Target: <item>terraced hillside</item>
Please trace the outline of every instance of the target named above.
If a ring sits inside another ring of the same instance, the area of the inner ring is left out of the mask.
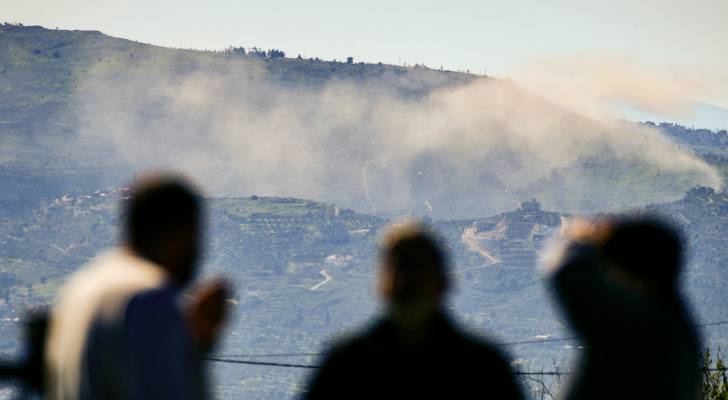
[[[234,301],[235,316],[220,352],[228,355],[272,353],[316,353],[331,335],[365,324],[378,309],[373,289],[379,236],[390,221],[327,204],[292,198],[247,197],[209,199],[209,245],[204,267],[204,275],[226,275],[238,288]],[[538,201],[527,201],[516,210],[484,218],[449,221],[424,220],[443,236],[451,255],[457,290],[451,306],[456,317],[476,331],[508,342],[569,335],[558,318],[535,266],[542,244],[557,231],[564,214],[541,210]],[[13,336],[25,309],[48,303],[64,278],[80,264],[117,242],[117,206],[125,200],[129,189],[121,187],[63,196],[21,217],[3,220],[0,229],[0,332],[2,351],[7,355],[18,348]],[[646,211],[662,213],[679,222],[689,235],[691,254],[685,286],[702,322],[728,318],[725,311],[728,300],[723,287],[728,269],[726,247],[728,196],[705,188],[695,188],[680,201],[647,207]],[[290,398],[299,388],[306,371],[216,364],[217,389],[222,398],[237,398],[242,395],[260,398]],[[579,351],[577,343],[553,343],[513,345],[508,350],[522,369],[549,368],[554,360],[565,367]],[[726,345],[725,329],[706,330],[706,337],[712,345]],[[285,362],[316,363],[316,356],[285,358]]]
[[[647,210],[669,216],[679,224],[683,226],[686,236],[689,253],[688,259],[689,271],[685,284],[693,300],[695,308],[701,315],[703,320],[728,320],[727,294],[724,283],[728,281],[728,219],[728,195],[724,192],[716,192],[708,188],[694,188],[681,201],[648,207]],[[725,338],[725,330],[722,336]]]

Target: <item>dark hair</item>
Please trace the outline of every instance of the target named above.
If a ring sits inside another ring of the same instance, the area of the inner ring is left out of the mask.
[[[383,254],[387,257],[395,269],[405,272],[445,273],[446,263],[446,258],[444,253],[438,244],[438,238],[432,233],[421,226],[416,224],[394,227],[386,237],[382,249]]]
[[[677,230],[664,221],[653,217],[628,218],[617,220],[613,230],[604,245],[603,251],[606,258],[612,261],[628,273],[651,282],[663,294],[672,294],[676,289],[683,262],[683,249],[681,237]]]
[[[196,227],[199,223],[201,208],[201,197],[193,187],[181,178],[172,176],[160,176],[146,179],[134,185],[131,198],[126,204],[124,213],[126,237],[132,247],[145,253],[166,234],[187,227]]]

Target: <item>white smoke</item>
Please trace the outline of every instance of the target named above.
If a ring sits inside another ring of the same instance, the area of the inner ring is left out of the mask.
[[[690,119],[695,111],[691,101],[702,101],[725,106],[728,97],[727,72],[720,65],[708,63],[699,70],[695,68],[687,70],[674,66],[649,64],[638,55],[613,52],[588,52],[584,53],[553,55],[532,60],[511,70],[510,75],[529,88],[562,106],[593,117],[618,116],[622,115],[624,106],[655,115],[662,115],[675,120]]]
[[[303,81],[288,83],[272,76],[265,62],[190,54],[185,58],[122,61],[111,67],[102,61],[81,75],[74,103],[83,127],[80,141],[111,144],[114,155],[138,170],[159,166],[176,168],[198,179],[213,196],[237,196],[255,194],[303,197],[333,202],[367,211],[398,213],[423,210],[425,203],[444,216],[481,215],[515,207],[514,191],[521,196],[545,196],[547,206],[570,208],[548,192],[563,190],[549,185],[560,173],[591,157],[648,166],[662,173],[663,184],[630,188],[642,202],[679,196],[696,183],[720,188],[720,176],[703,161],[680,149],[659,134],[636,126],[597,122],[563,110],[508,81],[480,78],[461,85],[443,85],[445,74],[410,72],[366,79],[330,80],[320,86]],[[585,173],[584,189],[574,197],[593,198],[610,187],[595,187]],[[599,197],[588,203],[600,209],[634,205],[633,199],[625,198],[623,203],[599,204]],[[403,93],[402,88],[431,89],[426,95]],[[583,179],[572,171],[569,179]]]

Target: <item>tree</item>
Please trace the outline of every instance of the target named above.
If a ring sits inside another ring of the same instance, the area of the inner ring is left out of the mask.
[[[698,400],[728,400],[728,367],[722,357],[721,350],[719,347],[713,359],[710,349],[706,349],[703,359],[701,371],[701,379],[699,385],[699,391]],[[525,386],[531,394],[531,398],[539,400],[552,400],[556,398],[559,391],[563,389],[562,385],[564,382],[561,378],[559,366],[554,361],[553,368],[556,373],[554,376],[545,374],[544,371],[537,371],[522,375],[521,378]]]
[[[248,56],[256,58],[265,58],[267,53],[263,50],[257,47],[252,47],[247,53]]]
[[[346,63],[349,64],[353,64],[353,57],[349,56],[348,58],[347,56]]]
[[[223,53],[241,56],[245,56],[246,55],[246,51],[244,47],[237,47],[231,46],[223,51]]]
[[[719,347],[715,356],[715,364],[713,361],[711,353],[709,349],[706,350],[703,360],[703,371],[701,383],[699,400],[728,400],[728,378],[726,365],[722,358],[721,351]]]
[[[285,57],[285,53],[283,51],[275,49],[269,49],[267,52],[267,57],[272,58],[283,58]]]

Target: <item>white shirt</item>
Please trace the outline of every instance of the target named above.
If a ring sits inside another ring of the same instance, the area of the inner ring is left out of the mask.
[[[52,311],[47,346],[46,361],[48,372],[47,398],[58,400],[95,399],[184,398],[204,398],[201,374],[201,361],[176,301],[176,295],[163,268],[137,256],[127,249],[116,249],[100,255],[74,273],[61,290]]]

